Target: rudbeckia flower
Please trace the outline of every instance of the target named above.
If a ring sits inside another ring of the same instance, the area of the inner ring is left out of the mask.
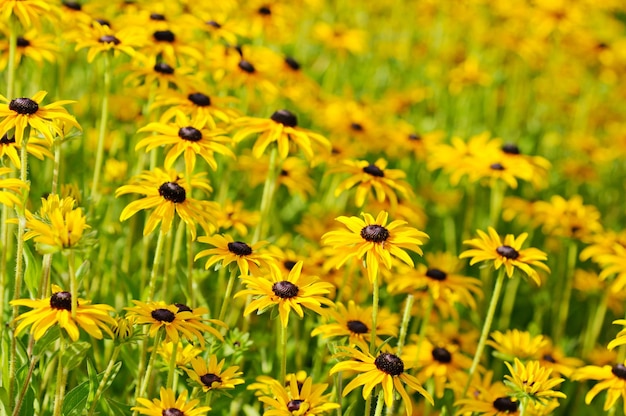
[[[258,251],[268,243],[263,241],[250,245],[241,241],[235,241],[230,235],[214,235],[210,237],[199,237],[198,241],[215,246],[213,248],[201,251],[195,256],[194,261],[206,256],[210,256],[205,265],[205,269],[209,269],[212,266],[221,262],[221,266],[225,267],[232,263],[236,263],[240,271],[242,276],[249,276],[251,269],[254,275],[260,271],[260,268],[271,269],[277,269],[277,259],[271,254]]]
[[[25,57],[35,62],[41,67],[45,61],[55,63],[59,49],[55,36],[43,34],[34,29],[30,29],[21,36],[17,37],[16,48],[15,64],[19,65]],[[2,51],[2,55],[0,58],[0,68],[3,69],[7,68],[8,58],[9,42],[4,40],[0,42],[0,51]]]
[[[185,389],[176,399],[174,390],[161,387],[160,392],[160,399],[149,400],[144,398],[137,398],[137,403],[144,407],[135,406],[130,409],[146,416],[204,416],[212,409],[208,406],[202,406],[198,407],[200,400],[198,399],[187,401],[188,392]]]
[[[603,410],[606,412],[614,406],[621,395],[623,402],[624,410],[626,414],[626,362],[613,365],[596,366],[592,365],[583,367],[575,370],[570,379],[579,381],[586,380],[598,380],[599,382],[592,387],[585,396],[585,403],[589,405],[594,398],[603,390],[607,389],[607,394]]]
[[[58,6],[45,0],[0,0],[0,17],[3,22],[9,22],[11,18],[16,17],[24,28],[35,27],[41,29],[41,19],[44,17],[53,20],[57,18],[60,10]]]
[[[185,369],[189,377],[194,381],[199,384],[204,392],[208,392],[216,390],[229,389],[234,389],[236,385],[243,384],[244,380],[238,377],[242,375],[238,366],[233,366],[224,368],[225,358],[218,363],[216,355],[211,355],[208,362],[203,358],[196,357],[191,360],[192,369]]]
[[[28,189],[28,185],[19,179],[15,178],[8,178],[4,179],[0,179],[0,199],[0,203],[12,208],[15,205],[21,206],[22,202],[21,193],[24,189]],[[0,167],[0,176],[6,175],[12,172],[12,169],[4,167]]]
[[[566,398],[566,394],[553,389],[563,382],[564,378],[552,377],[552,369],[543,368],[538,361],[530,361],[524,364],[515,357],[513,366],[506,361],[505,364],[509,370],[510,375],[505,375],[506,383],[513,391],[512,396],[520,400],[528,399],[533,402],[543,403],[546,399],[557,398]]]
[[[135,54],[136,48],[142,45],[144,41],[143,36],[143,31],[136,26],[131,26],[115,31],[109,26],[94,20],[90,25],[84,25],[81,30],[69,33],[68,36],[76,43],[75,50],[79,50],[84,48],[88,48],[87,57],[87,62],[91,63],[99,53],[112,51],[113,56],[117,56],[120,52],[132,56]]]
[[[313,383],[313,378],[309,377],[300,382],[295,374],[288,375],[285,385],[276,380],[272,380],[268,383],[269,391],[264,395],[259,395],[259,401],[263,402],[269,409],[264,412],[263,415],[284,416],[290,416],[294,415],[305,416],[315,416],[325,414],[333,410],[340,408],[340,404],[330,402],[330,394],[323,394],[328,385]]]
[[[14,136],[9,137],[6,132],[0,139],[0,158],[4,158],[5,155],[11,162],[16,169],[21,169],[20,152],[20,147],[18,147]],[[46,148],[47,143],[46,141],[32,136],[28,141],[26,151],[31,155],[43,161],[44,157],[53,158],[53,154]]]
[[[72,297],[70,293],[62,290],[59,286],[52,285],[52,294],[50,298],[38,300],[21,299],[9,302],[13,306],[24,306],[31,307],[31,311],[19,315],[15,320],[19,323],[15,330],[15,336],[19,335],[26,327],[31,326],[31,332],[36,340],[40,339],[53,325],[57,324],[66,331],[72,341],[77,341],[79,337],[79,328],[83,329],[91,336],[97,339],[103,339],[103,331],[115,338],[110,328],[116,321],[108,314],[115,309],[108,305],[100,304],[90,305],[91,301],[78,298],[77,307],[74,319],[72,315]]]

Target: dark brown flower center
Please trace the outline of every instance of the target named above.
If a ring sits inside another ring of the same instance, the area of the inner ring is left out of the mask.
[[[363,334],[368,333],[369,329],[362,321],[356,320],[351,320],[347,322],[347,328],[348,328],[350,332],[357,334]]]
[[[194,142],[200,141],[203,137],[202,132],[194,127],[190,126],[186,126],[179,129],[178,134],[179,137],[184,140]]]
[[[433,359],[441,363],[450,363],[452,360],[452,356],[450,352],[446,349],[441,347],[436,347],[431,352]]]
[[[275,111],[270,118],[274,121],[288,127],[297,127],[297,119],[296,115],[285,109],[280,109],[282,110]]]
[[[71,292],[58,292],[53,294],[50,299],[50,308],[61,310],[62,309],[66,310],[71,311]]]
[[[283,299],[287,299],[295,297],[298,295],[299,289],[296,285],[288,281],[280,281],[282,282],[277,282],[273,284],[272,289],[275,295]]]
[[[501,148],[502,151],[507,154],[519,155],[521,153],[519,148],[516,144],[512,143],[505,143]]]
[[[5,133],[0,139],[0,145],[7,145],[15,143],[15,137],[13,136],[9,138],[7,133]]]
[[[28,40],[22,37],[18,37],[16,41],[17,48],[18,47],[27,47],[31,45],[31,42]]]
[[[155,64],[154,69],[156,72],[169,75],[174,74],[175,70],[174,68],[166,63],[162,62],[158,62],[160,63]]]
[[[374,363],[377,368],[378,369],[390,375],[395,376],[401,375],[404,371],[404,364],[402,360],[397,356],[393,354],[383,352],[375,359]]]
[[[552,363],[556,363],[556,361],[554,357],[551,354],[547,353],[542,356],[543,360]]]
[[[417,134],[409,134],[408,137],[409,140],[412,141],[421,141],[422,139],[421,135]]]
[[[208,373],[200,377],[200,381],[206,386],[210,388],[212,388],[214,383],[222,383],[222,379],[218,376],[217,375],[212,373]]]
[[[350,124],[350,128],[355,131],[361,132],[365,130],[364,129],[363,126],[359,123],[354,122]]]
[[[490,165],[490,169],[500,171],[504,171],[505,169],[505,167],[500,163],[494,163]]]
[[[190,307],[185,304],[179,303],[175,303],[174,305],[178,308],[178,312],[193,312],[193,311]]]
[[[165,199],[171,202],[176,203],[181,203],[185,201],[186,197],[186,193],[185,189],[176,183],[172,182],[167,182],[162,184],[159,188],[159,194]]]
[[[98,42],[103,43],[118,45],[122,42],[119,39],[112,35],[104,35],[98,39]]]
[[[173,43],[175,40],[175,35],[172,31],[168,30],[164,30],[160,31],[156,31],[153,33],[153,37],[156,41],[160,42],[164,42]]]
[[[238,241],[234,241],[236,242],[229,242],[227,246],[228,246],[228,250],[232,253],[239,256],[246,256],[251,255],[253,251],[251,247],[247,244],[244,242]]]
[[[163,14],[155,13],[151,13],[150,16],[150,20],[159,21],[165,21],[166,19],[166,18]]]
[[[296,71],[300,70],[301,66],[295,59],[289,56],[286,56],[284,60],[287,65],[293,70]]]
[[[519,404],[517,401],[513,401],[510,397],[500,397],[495,399],[493,403],[494,408],[495,408],[500,412],[510,412],[512,413],[518,411]]]
[[[429,268],[425,274],[428,277],[434,280],[441,281],[445,280],[447,278],[447,274],[443,271],[439,269],[435,268]]]
[[[175,317],[174,313],[168,309],[163,308],[159,308],[152,311],[151,314],[152,318],[158,321],[162,322],[166,322],[170,323],[174,321]]]
[[[370,164],[362,169],[363,171],[364,172],[372,176],[379,177],[384,177],[384,171],[377,166],[373,164]]]
[[[29,98],[23,97],[21,98],[17,98],[10,101],[9,105],[9,109],[18,113],[22,115],[28,115],[36,113],[38,111],[39,107],[38,103]]]
[[[180,410],[175,408],[167,408],[169,409],[164,409],[162,412],[162,416],[185,416],[183,411]]]
[[[64,6],[72,10],[79,11],[83,8],[82,7],[80,3],[76,1],[64,0],[62,3]]]
[[[93,20],[102,26],[111,27],[111,25],[109,21],[105,19],[99,18]]]
[[[367,241],[377,243],[381,243],[387,240],[390,236],[389,232],[386,228],[379,225],[368,225],[362,229],[360,233],[361,237]]]
[[[211,20],[206,22],[207,25],[212,27],[218,29],[222,27],[219,23],[213,20]]]
[[[189,101],[198,106],[203,107],[210,106],[211,102],[210,97],[202,93],[192,93],[187,96]]]
[[[611,372],[617,377],[621,379],[626,380],[626,366],[623,364],[615,364],[617,365],[613,366]]]
[[[253,73],[256,71],[255,67],[248,61],[243,59],[239,61],[238,66],[240,69],[247,73]]]
[[[498,254],[508,259],[516,260],[519,256],[519,252],[512,247],[507,245],[502,245],[497,248],[496,251]]]
[[[300,410],[300,406],[304,401],[305,400],[296,399],[289,401],[287,404],[287,410],[290,412],[292,412]]]
[[[298,263],[292,260],[285,260],[283,263],[284,267],[288,270],[292,270],[294,266]]]
[[[271,9],[267,6],[263,6],[258,9],[258,13],[262,15],[267,16],[271,15]]]

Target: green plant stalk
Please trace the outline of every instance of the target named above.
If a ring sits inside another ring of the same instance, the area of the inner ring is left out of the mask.
[[[282,383],[286,382],[286,378],[287,370],[286,372],[287,364],[287,334],[286,336],[287,328],[281,322],[280,327],[280,345],[279,349],[281,352],[281,357],[280,372],[278,380]]]
[[[521,279],[512,279],[507,285],[507,289],[504,296],[501,311],[499,323],[499,328],[508,328],[510,323],[510,319],[512,314],[519,285]]]
[[[185,227],[179,222],[179,226],[176,230],[175,236],[171,233],[167,233],[164,245],[163,279],[163,283],[161,289],[161,300],[168,302],[168,293],[172,295],[174,287],[170,287],[172,284],[172,279],[175,273],[172,272],[173,257],[177,256],[177,253],[172,249],[175,244],[174,240],[178,239],[180,234],[184,231]]]
[[[109,113],[109,98],[111,87],[111,74],[110,57],[108,53],[104,53],[103,58],[104,65],[103,82],[102,99],[97,148],[95,165],[91,189],[91,198],[92,202],[91,207],[95,207],[99,196],[99,192],[98,188],[100,179],[104,156],[104,145]],[[92,213],[93,208],[90,208],[90,213]]]
[[[195,305],[195,294],[193,276],[194,259],[193,250],[193,237],[190,230],[188,230],[187,235],[188,235],[187,244],[187,283],[188,297],[188,301],[190,305]],[[176,265],[174,263],[174,268]]]
[[[171,341],[172,349],[169,365],[166,385],[166,389],[167,388],[173,389],[174,381],[174,375],[176,371],[176,361],[178,349],[178,343],[175,344]]]
[[[58,357],[57,377],[56,382],[56,386],[54,408],[53,416],[61,416],[62,407],[65,394],[65,385],[67,377],[67,372],[63,366],[64,360],[62,359],[62,355],[66,348],[61,348]],[[67,343],[64,336],[61,336],[62,343],[67,347]]]
[[[495,285],[494,290],[492,294],[487,313],[481,333],[478,344],[468,375],[468,380],[466,383],[463,393],[460,397],[465,397],[481,358],[487,338],[489,334],[502,288],[505,275],[505,268],[501,266]]]
[[[527,411],[528,405],[528,398],[522,398],[520,402],[520,411],[519,416],[525,416]]]
[[[377,396],[377,404],[375,410],[375,416],[381,416],[384,405],[384,400],[383,398],[384,390],[381,388]]]
[[[150,276],[148,296],[147,301],[149,302],[153,300],[154,298],[157,277],[160,266],[164,243],[165,243],[165,234],[161,229],[158,236],[157,243],[153,260],[153,264]]]
[[[556,325],[553,329],[553,339],[556,345],[565,332],[567,321],[572,290],[573,278],[575,268],[577,259],[578,248],[577,243],[573,238],[569,242],[567,262],[567,267],[565,275],[565,286],[563,290],[563,295],[559,306],[558,317],[556,321]]]
[[[408,327],[411,317],[411,312],[414,302],[414,295],[409,294],[406,299],[400,329],[398,341],[396,348],[396,354],[399,358],[402,354],[403,347],[405,343]],[[386,416],[392,416],[394,412],[394,403],[387,408]],[[430,317],[430,312],[428,314]]]
[[[264,237],[265,231],[268,225],[266,221],[270,218],[270,214],[273,196],[276,183],[277,173],[277,155],[278,151],[276,144],[269,145],[271,146],[268,173],[264,185],[261,203],[260,206],[260,218],[253,236],[252,243],[253,244],[259,241]]]
[[[70,281],[71,303],[71,311],[72,319],[76,320],[77,311],[78,305],[78,291],[76,277],[74,267],[74,254],[73,250],[69,250],[67,256],[68,266],[68,270]]]
[[[420,329],[418,334],[418,338],[416,348],[416,353],[415,360],[417,361],[419,358],[422,342],[425,337],[426,331],[430,322],[430,316],[431,318],[433,308],[435,303],[433,297],[429,293],[428,303],[426,307],[425,313],[422,320],[420,324]]]
[[[23,383],[22,388],[19,395],[16,403],[13,410],[12,416],[18,416],[20,413],[20,411],[24,398],[29,387],[33,372],[36,365],[39,361],[39,356],[32,357],[31,355],[30,362],[28,372]],[[34,344],[34,338],[31,336],[29,343],[29,356]]]
[[[608,294],[604,293],[601,298],[598,306],[592,310],[596,312],[590,315],[590,325],[587,329],[583,345],[582,356],[586,358],[593,348],[597,340],[602,329],[602,325],[606,316],[607,306],[607,300]]]
[[[115,364],[121,348],[121,344],[116,344],[102,378],[99,384],[89,409],[88,416],[93,416],[97,408],[97,405],[102,394],[105,388],[112,371]]]
[[[505,191],[505,183],[499,179],[496,180],[491,188],[490,197],[490,210],[489,225],[495,228],[497,228],[500,217],[502,206],[503,199]]]
[[[153,347],[147,367],[145,373],[142,378],[140,373],[139,376],[142,379],[140,387],[137,391],[135,398],[135,404],[138,398],[145,396],[154,366],[158,348],[161,342],[163,335],[164,329],[162,328],[157,331],[154,340]],[[133,414],[134,415],[138,414],[136,410]]]
[[[372,290],[373,288],[372,307],[372,327],[370,333],[370,353],[375,357],[376,349],[376,333],[379,304],[379,291],[378,274],[373,279]],[[370,253],[367,254],[369,257]]]
[[[229,278],[223,300],[220,310],[218,319],[223,322],[226,314],[226,313],[230,300],[234,286],[235,281],[237,276],[237,272],[240,271],[236,265],[232,265]]]

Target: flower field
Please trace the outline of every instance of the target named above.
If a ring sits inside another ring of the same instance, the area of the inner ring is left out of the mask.
[[[0,256],[1,330],[0,415],[290,416],[472,415],[511,416],[626,414],[626,105],[626,5],[620,0],[294,1],[0,0]]]

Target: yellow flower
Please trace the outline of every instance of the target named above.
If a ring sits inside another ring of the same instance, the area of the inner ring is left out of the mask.
[[[23,189],[28,189],[29,186],[21,180],[14,178],[8,178],[4,179],[0,179],[0,199],[0,203],[12,208],[15,205],[22,206],[22,201],[21,194]],[[11,168],[0,167],[0,176],[13,172]]]
[[[414,266],[413,259],[402,249],[408,249],[421,255],[422,251],[419,246],[423,244],[422,239],[429,238],[427,234],[411,227],[407,227],[405,221],[397,220],[387,224],[388,216],[387,212],[381,211],[375,219],[372,215],[366,213],[362,214],[364,221],[357,217],[349,217],[341,216],[335,219],[345,225],[350,230],[331,231],[323,235],[322,240],[323,244],[342,251],[336,256],[341,259],[336,265],[337,269],[351,258],[362,259],[365,255],[365,262],[369,279],[372,284],[377,277],[379,265],[383,264],[386,269],[391,269],[392,263],[392,255],[410,266]]]
[[[89,48],[87,55],[87,60],[90,64],[99,53],[112,51],[113,57],[122,52],[130,56],[135,55],[135,49],[143,44],[143,31],[136,26],[129,26],[115,32],[109,25],[99,23],[93,20],[90,25],[83,25],[81,30],[68,34],[76,43],[75,50],[79,50],[85,48]]]
[[[244,242],[240,241],[234,241],[232,237],[228,235],[216,235],[209,237],[200,237],[197,241],[213,245],[215,248],[200,251],[195,257],[194,261],[206,256],[210,256],[205,265],[205,269],[209,269],[212,266],[221,261],[221,266],[225,267],[234,262],[236,262],[241,273],[244,277],[249,275],[251,269],[254,275],[259,272],[261,266],[266,269],[277,269],[277,259],[271,254],[257,251],[268,243],[264,241],[255,243],[251,246]]]
[[[203,352],[202,349],[190,344],[183,346],[181,342],[176,343],[172,342],[161,342],[157,349],[158,354],[162,357],[164,362],[169,363],[171,360],[172,354],[175,350],[176,358],[176,366],[185,367],[190,364],[192,360]]]
[[[14,136],[9,137],[6,132],[0,139],[0,159],[6,155],[16,169],[21,169],[20,152],[20,148],[16,143]],[[27,153],[41,160],[45,157],[53,158],[53,154],[44,146],[48,144],[46,141],[32,136],[28,141],[27,146]]]
[[[24,133],[27,127],[30,127],[45,137],[47,145],[52,146],[54,141],[53,133],[62,137],[63,132],[55,121],[56,120],[64,121],[80,130],[80,126],[73,117],[61,106],[75,102],[69,100],[65,100],[54,102],[45,106],[41,106],[41,103],[47,94],[45,91],[39,91],[31,98],[23,97],[10,100],[0,94],[0,100],[7,104],[0,104],[0,136],[4,135],[12,129],[15,129],[14,136],[17,147],[21,146],[24,139]]]
[[[544,367],[537,361],[530,361],[524,364],[515,357],[513,367],[509,362],[504,362],[512,375],[505,375],[505,383],[515,392],[511,395],[518,399],[527,398],[534,402],[543,403],[546,399],[557,398],[566,398],[566,394],[552,389],[564,382],[564,378],[559,378],[551,377],[553,370]]]
[[[415,390],[433,405],[433,400],[429,393],[423,388],[415,377],[406,373],[412,366],[410,361],[405,362],[400,356],[387,352],[381,352],[376,358],[368,353],[364,353],[354,348],[348,347],[338,347],[341,351],[337,356],[346,356],[352,359],[340,362],[331,368],[330,375],[341,371],[356,372],[360,374],[344,387],[343,397],[359,386],[363,386],[362,394],[364,399],[368,398],[374,388],[380,384],[383,390],[384,401],[387,407],[391,407],[394,400],[394,392],[398,392],[404,402],[407,416],[412,414],[412,403],[403,383]]]
[[[243,384],[244,380],[238,377],[242,375],[238,366],[232,366],[224,369],[225,359],[222,359],[218,364],[217,356],[213,354],[209,358],[208,364],[204,358],[198,357],[191,359],[191,363],[192,369],[185,369],[190,378],[201,386],[204,392],[225,389],[233,389],[236,385]]]
[[[516,238],[511,234],[507,234],[503,241],[492,227],[488,227],[488,231],[489,235],[478,229],[479,238],[463,241],[474,248],[465,251],[458,257],[463,258],[471,258],[470,265],[473,265],[478,262],[486,261],[493,262],[493,266],[497,270],[504,266],[507,276],[511,278],[515,270],[519,269],[525,273],[540,287],[541,281],[537,273],[531,266],[537,267],[547,272],[551,271],[542,261],[547,260],[547,255],[543,252],[535,248],[521,249],[522,245],[528,236],[528,233],[522,233]]]
[[[24,28],[30,28],[33,26],[39,29],[41,28],[41,18],[45,17],[54,21],[58,17],[59,9],[57,5],[45,0],[0,0],[0,17],[3,22],[9,22],[15,16]]]
[[[56,61],[56,57],[59,49],[55,36],[43,34],[34,29],[30,29],[25,33],[17,38],[15,62],[16,66],[19,65],[24,57],[35,62],[41,67],[45,61],[52,63]],[[5,69],[8,63],[8,59],[9,41],[0,41],[0,51],[2,51],[2,55],[0,58],[0,68]]]
[[[160,399],[149,400],[144,398],[137,398],[137,403],[144,407],[135,406],[130,409],[143,415],[154,416],[176,415],[193,416],[203,416],[212,409],[207,406],[196,407],[201,401],[198,399],[187,401],[188,392],[185,390],[180,394],[178,398],[175,398],[175,391],[161,387],[160,392]]]
[[[306,377],[303,381],[299,380],[295,374],[290,374],[284,384],[272,379],[268,383],[269,391],[259,396],[259,400],[271,409],[266,411],[262,414],[269,416],[290,416],[294,415],[303,416],[314,416],[324,414],[336,409],[340,408],[340,404],[330,402],[330,394],[323,394],[328,386],[327,384],[316,384],[311,377]]]
[[[549,340],[542,335],[532,336],[528,331],[508,330],[504,333],[496,331],[491,334],[492,340],[487,340],[487,345],[489,345],[497,351],[497,355],[505,360],[510,360],[516,357],[523,360],[536,357],[540,350],[549,344]]]
[[[289,316],[292,308],[301,318],[305,317],[303,307],[311,310],[323,316],[327,312],[322,306],[333,307],[334,303],[323,296],[329,293],[332,286],[330,283],[320,282],[317,276],[302,276],[301,273],[303,264],[300,260],[291,270],[285,279],[278,271],[272,268],[268,277],[241,276],[247,288],[237,293],[234,297],[249,296],[256,298],[244,309],[244,316],[257,309],[261,313],[276,304],[283,327],[287,327]]]
[[[603,390],[607,389],[607,396],[605,401],[603,410],[606,412],[613,407],[620,396],[622,397],[624,404],[624,410],[626,414],[626,363],[620,363],[613,365],[605,365],[601,367],[592,365],[583,367],[575,370],[571,377],[572,380],[596,380],[601,381],[588,391],[585,397],[585,403],[589,405],[596,395]]]
[[[53,325],[57,324],[66,331],[70,338],[74,341],[79,340],[79,327],[86,331],[89,335],[97,339],[103,339],[103,331],[115,338],[109,326],[115,325],[115,320],[108,314],[115,309],[108,305],[100,304],[90,305],[91,301],[78,298],[76,316],[72,318],[72,307],[71,294],[62,290],[59,286],[52,285],[52,294],[50,298],[38,300],[21,299],[9,302],[13,306],[27,306],[33,310],[20,315],[15,319],[19,323],[15,330],[15,336],[19,335],[26,327],[31,326],[31,332],[36,340],[40,339]]]

